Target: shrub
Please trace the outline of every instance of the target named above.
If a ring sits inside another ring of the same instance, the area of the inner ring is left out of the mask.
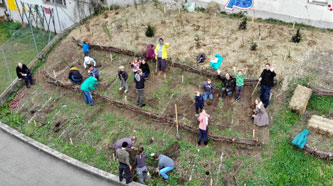
[[[250,50],[255,51],[256,50],[258,45],[256,43],[252,43],[250,49]]]
[[[148,25],[148,26],[146,30],[145,35],[148,37],[153,37],[155,33],[155,29],[154,26],[153,26],[149,24]]]
[[[242,22],[241,22],[239,26],[239,30],[246,30],[247,21],[247,17],[244,17]]]
[[[291,41],[295,43],[299,43],[301,40],[300,28],[298,28],[296,34],[292,36],[292,37]]]

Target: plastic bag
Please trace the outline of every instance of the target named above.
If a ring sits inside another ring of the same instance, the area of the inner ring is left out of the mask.
[[[193,2],[188,2],[184,4],[184,9],[185,9],[189,12],[194,12],[195,10],[195,3]]]

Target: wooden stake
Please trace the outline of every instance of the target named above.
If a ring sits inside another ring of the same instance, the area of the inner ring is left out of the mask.
[[[71,138],[70,139],[70,144],[73,145],[73,142]]]
[[[112,153],[113,157],[113,161],[117,160],[115,159],[115,155],[116,154]]]
[[[210,182],[210,186],[213,186],[213,179],[211,177]]]
[[[180,138],[178,126],[178,113],[177,104],[175,104],[175,108],[176,120],[176,131],[177,129],[176,137],[179,141],[180,139]]]
[[[296,28],[295,27],[295,23],[294,21],[292,29]]]
[[[54,69],[53,72],[55,79],[56,77],[56,73]]]
[[[34,119],[33,122],[35,126],[36,128],[37,126],[36,121]]]
[[[184,75],[182,75],[182,83],[184,83]]]
[[[110,55],[110,57],[111,63],[113,61],[113,57],[111,53]]]
[[[272,91],[270,94],[270,101],[272,97]]]
[[[125,96],[124,99],[125,102],[127,102],[127,96]]]
[[[253,138],[255,138],[255,129],[253,129]]]
[[[252,97],[258,86],[260,82],[259,80],[255,87],[250,97]]]

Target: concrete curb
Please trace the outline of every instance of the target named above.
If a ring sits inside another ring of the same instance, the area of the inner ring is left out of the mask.
[[[26,143],[42,151],[47,154],[67,163],[73,166],[89,173],[90,174],[97,176],[110,182],[119,185],[139,186],[143,186],[143,185],[139,183],[133,182],[129,184],[120,183],[118,180],[119,180],[118,176],[109,173],[91,166],[75,159],[70,157],[51,148],[41,143],[36,141],[29,137],[15,130],[7,125],[0,122],[0,129]]]

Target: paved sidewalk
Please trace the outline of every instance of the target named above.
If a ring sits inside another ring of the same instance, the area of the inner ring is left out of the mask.
[[[113,186],[114,184],[81,170],[47,154],[23,142],[15,137],[8,134],[0,129],[0,185],[7,186]]]

